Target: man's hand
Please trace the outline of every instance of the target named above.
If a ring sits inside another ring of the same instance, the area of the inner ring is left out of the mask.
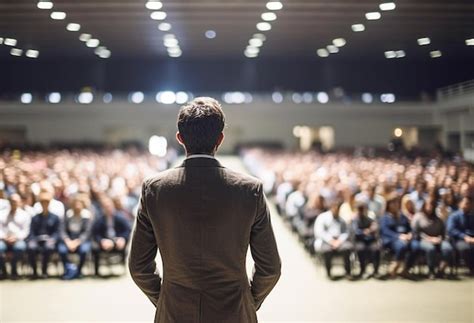
[[[17,240],[18,239],[14,236],[10,235],[6,237],[5,240],[8,243],[6,244],[13,245]]]
[[[101,239],[100,244],[102,248],[102,249],[107,251],[112,250],[114,246],[114,242],[112,240],[108,239]]]
[[[465,242],[470,244],[474,244],[474,237],[471,237],[467,235],[464,237],[464,240]]]
[[[122,250],[124,249],[126,244],[126,240],[122,237],[119,237],[115,239],[115,242],[117,249]]]
[[[430,237],[430,242],[437,245],[441,243],[442,241],[441,237],[437,236],[439,237]]]
[[[330,244],[333,250],[334,249],[338,249],[341,244],[341,241],[338,239],[332,239],[330,242]]]

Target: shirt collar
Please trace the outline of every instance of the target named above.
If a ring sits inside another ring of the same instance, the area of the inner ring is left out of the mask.
[[[192,154],[185,158],[185,159],[198,158],[208,158],[215,159],[215,157],[211,155],[207,154]]]

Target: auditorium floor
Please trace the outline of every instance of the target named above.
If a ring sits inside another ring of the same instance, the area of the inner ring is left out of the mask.
[[[305,253],[295,237],[284,225],[276,214],[272,221],[283,265],[281,279],[258,313],[261,322],[319,322],[323,321],[344,322],[474,322],[474,280],[463,279],[459,281],[425,281],[415,282],[398,280],[394,281],[327,281],[323,268]],[[65,282],[55,279],[40,281],[0,281],[0,322],[60,322],[72,322],[77,321],[100,322],[106,321],[151,322],[154,315],[154,310],[150,302],[135,286],[128,275],[106,279],[86,278],[80,281]],[[225,166],[240,171],[244,171],[243,165],[237,157],[218,157]],[[271,205],[274,215],[276,209]]]

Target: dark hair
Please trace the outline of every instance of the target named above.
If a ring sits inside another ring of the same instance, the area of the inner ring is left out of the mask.
[[[219,135],[223,131],[225,124],[225,117],[221,107],[218,101],[209,97],[198,97],[182,106],[178,115],[177,126],[185,145],[187,153],[211,153],[217,142]]]

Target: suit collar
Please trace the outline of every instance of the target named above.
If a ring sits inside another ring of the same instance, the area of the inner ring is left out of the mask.
[[[221,163],[215,158],[211,156],[205,155],[200,156],[196,155],[190,155],[194,157],[184,159],[180,165],[177,167],[223,167]]]

